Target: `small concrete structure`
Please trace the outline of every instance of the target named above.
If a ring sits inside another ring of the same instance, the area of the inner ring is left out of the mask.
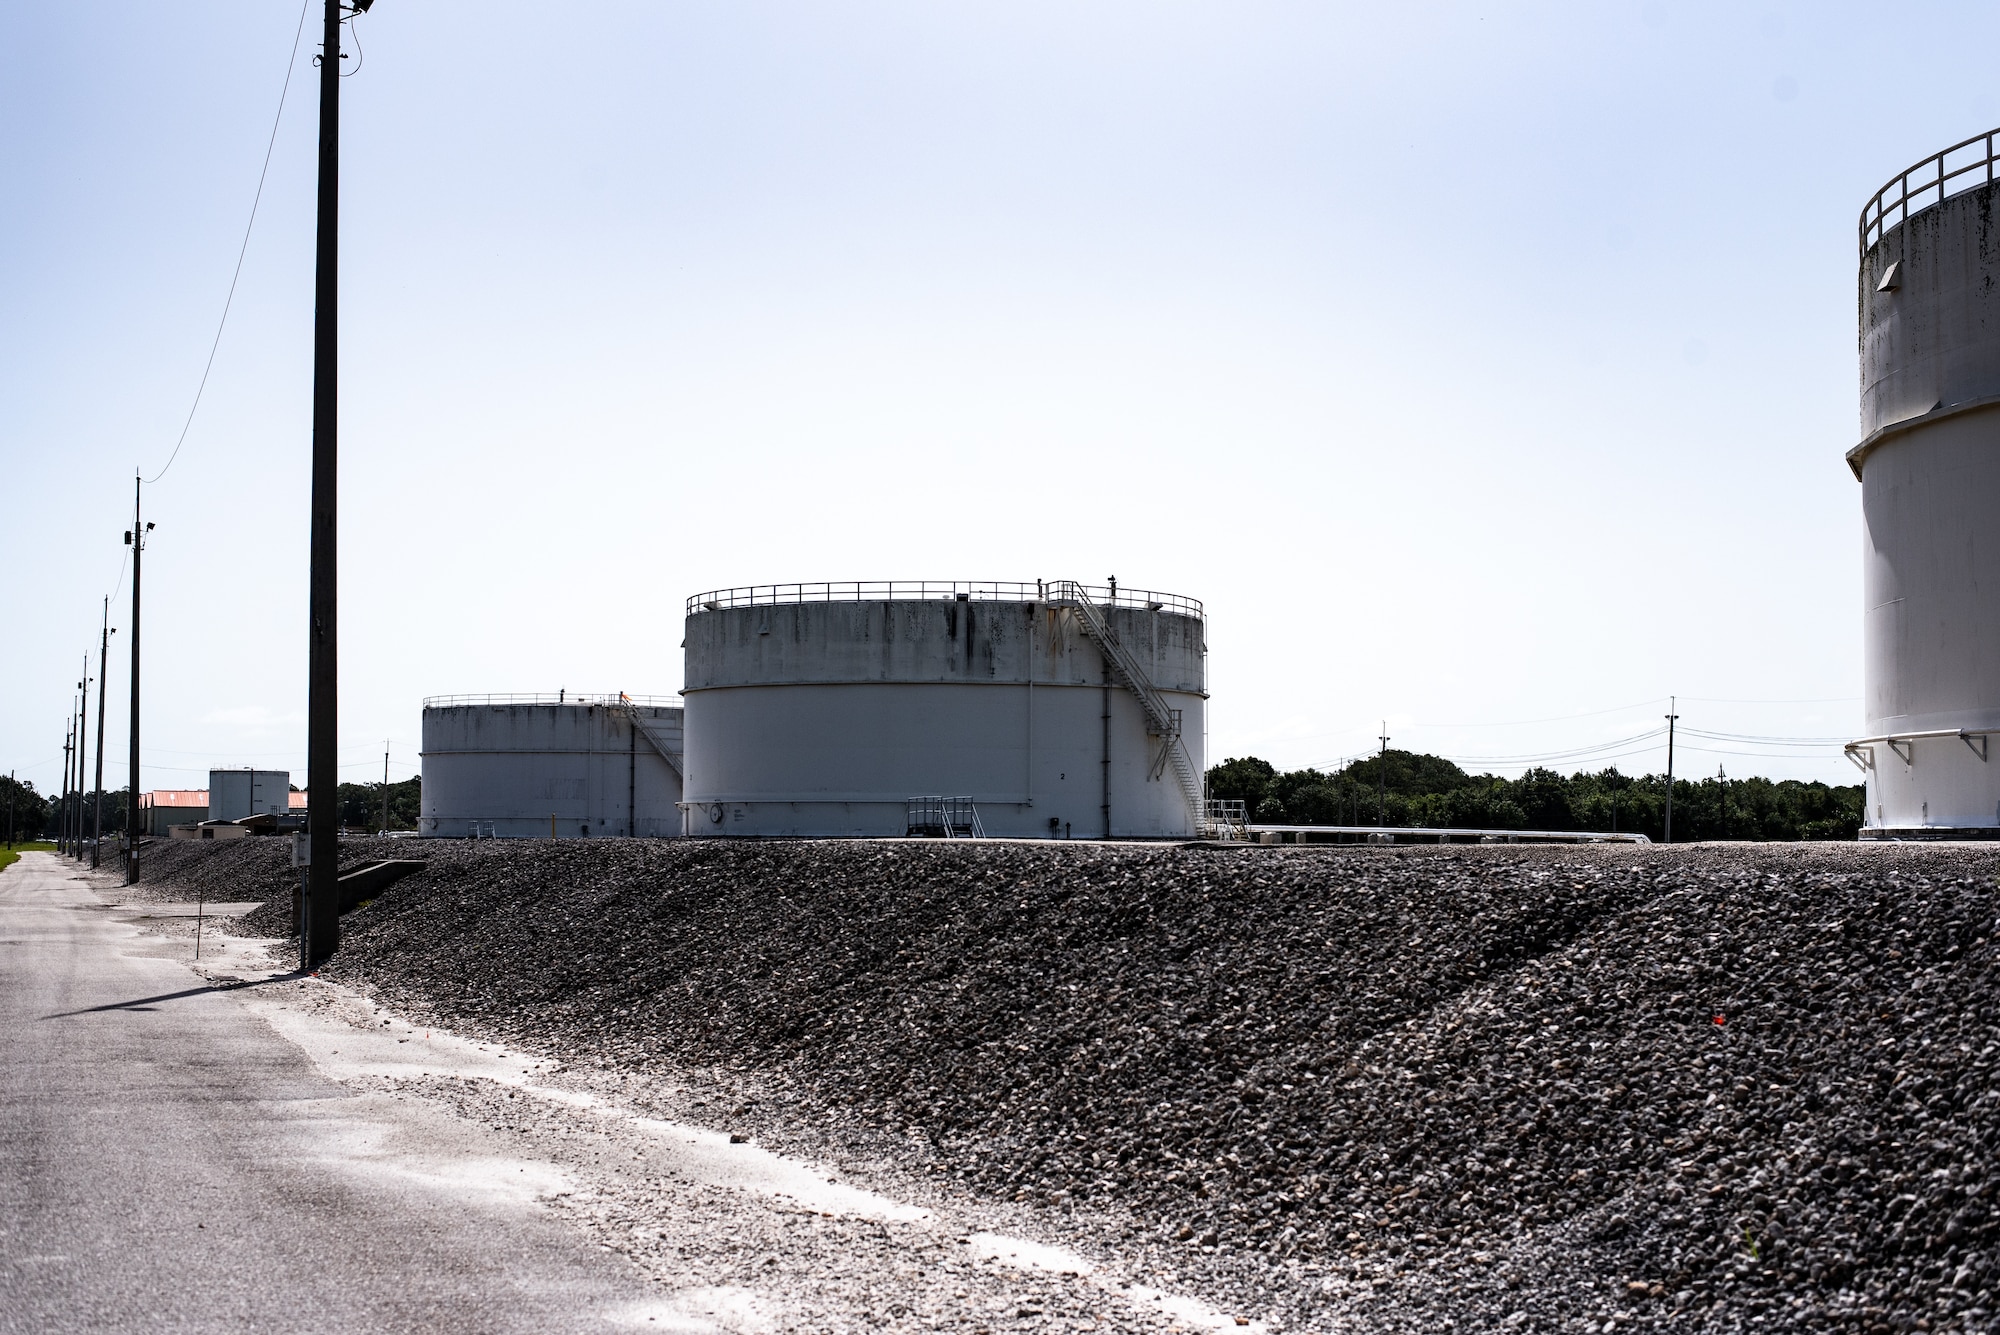
[[[739,588],[698,595],[688,603],[684,637],[687,726],[686,832],[714,836],[901,836],[912,826],[912,802],[969,799],[982,833],[994,837],[1185,838],[1203,829],[1206,625],[1200,603],[1174,595],[1056,581],[1024,583],[853,582]]]
[[[1872,199],[1861,217],[1859,281],[1861,394],[1860,441],[1846,456],[1862,487],[1864,586],[1865,736],[1846,748],[1867,776],[1864,839],[2000,837],[2000,578],[2000,257],[2000,185],[1994,184],[1995,131],[1947,150],[1906,171]]]
[[[432,697],[424,702],[420,834],[427,837],[660,837],[680,835],[682,711],[677,703],[648,697],[579,695],[563,691],[551,694]]]
[[[256,832],[251,826],[232,822],[204,823],[198,824],[178,824],[170,828],[170,837],[175,839],[226,840],[252,837]]]

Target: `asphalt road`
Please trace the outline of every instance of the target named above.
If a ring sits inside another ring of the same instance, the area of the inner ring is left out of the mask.
[[[674,1327],[656,1317],[643,1275],[537,1204],[533,1167],[512,1162],[509,1148],[423,1105],[329,1080],[248,1003],[250,989],[217,991],[101,899],[54,855],[33,852],[0,876],[0,1332],[132,1331],[501,1332]]]

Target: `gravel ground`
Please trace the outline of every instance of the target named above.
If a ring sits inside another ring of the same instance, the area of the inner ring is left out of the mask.
[[[345,920],[345,947],[327,974],[417,1014],[619,1076],[638,1104],[828,1156],[911,1190],[1004,1203],[1050,1239],[1083,1239],[1133,1273],[1227,1295],[1271,1322],[1334,1329],[1978,1330],[1995,1325],[1995,959],[1997,851],[1966,847],[1702,846],[1683,848],[1218,849],[1064,844],[379,841],[433,865]],[[172,851],[147,864],[160,894],[290,898],[286,849],[261,840]],[[356,839],[342,861],[390,852]]]

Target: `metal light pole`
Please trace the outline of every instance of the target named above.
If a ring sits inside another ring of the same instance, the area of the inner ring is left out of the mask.
[[[301,967],[309,968],[330,956],[338,946],[338,711],[337,562],[338,412],[337,381],[339,124],[340,44],[343,7],[339,0],[325,0],[320,66],[319,142],[310,561],[308,751],[307,759],[309,871],[301,945]],[[365,13],[374,0],[351,0],[351,13]]]
[[[108,625],[108,595],[104,601],[100,653],[99,727],[95,759],[95,786],[91,862],[93,869],[99,868],[102,828],[103,771],[105,736],[105,709],[108,692],[108,638],[110,633],[115,633]]]

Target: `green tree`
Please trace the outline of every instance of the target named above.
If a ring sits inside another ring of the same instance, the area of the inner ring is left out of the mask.
[[[1250,812],[1255,813],[1267,794],[1270,784],[1277,772],[1268,762],[1254,758],[1237,759],[1231,758],[1207,770],[1207,796],[1212,800],[1242,800]]]
[[[382,826],[383,786],[380,782],[359,784],[342,783],[338,790],[339,823],[346,829],[374,831]],[[420,776],[388,785],[390,830],[417,830],[421,807]]]
[[[0,775],[0,809],[11,805],[13,835],[16,842],[38,839],[51,828],[54,817],[54,804],[36,792],[32,783]],[[6,826],[0,824],[0,840],[7,837]],[[4,810],[0,810],[0,822],[5,822],[8,818]]]

